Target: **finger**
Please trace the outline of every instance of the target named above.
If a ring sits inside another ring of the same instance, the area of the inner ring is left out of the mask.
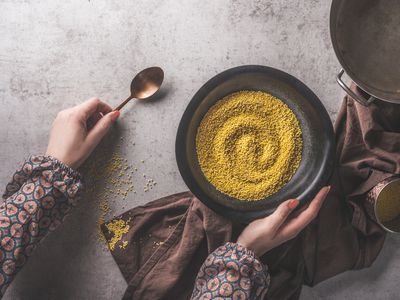
[[[117,111],[112,111],[102,117],[94,126],[89,132],[85,141],[87,147],[92,151],[106,134],[111,126],[118,118],[121,112]]]
[[[77,106],[78,111],[82,114],[83,118],[86,120],[95,113],[98,112],[104,114],[106,114],[112,111],[112,108],[107,104],[96,98],[92,98]]]
[[[103,114],[98,112],[97,112],[92,115],[91,115],[87,121],[87,126],[88,130],[91,130],[95,125],[103,116]]]
[[[292,219],[298,217],[302,212],[308,208],[308,205],[306,205],[302,206],[301,208],[299,208],[290,215],[290,219]]]
[[[277,231],[280,227],[286,220],[291,212],[298,206],[299,202],[296,198],[292,200],[288,200],[280,204],[273,214],[268,217],[270,224],[271,227],[272,225],[273,231],[273,232]]]
[[[288,240],[295,237],[302,230],[317,216],[320,209],[330,190],[330,186],[322,188],[311,202],[307,208],[296,217],[292,219],[286,224],[282,226],[278,234],[283,240]]]

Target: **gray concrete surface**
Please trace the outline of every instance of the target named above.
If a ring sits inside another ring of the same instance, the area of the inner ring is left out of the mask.
[[[52,119],[60,109],[76,104],[92,96],[100,97],[113,105],[128,95],[128,88],[131,77],[138,70],[153,65],[161,65],[166,71],[165,96],[161,101],[149,103],[131,103],[124,111],[118,126],[112,134],[125,137],[120,150],[133,164],[145,159],[141,168],[158,182],[157,187],[146,194],[140,189],[126,200],[118,199],[110,206],[115,214],[165,195],[186,190],[175,163],[174,142],[179,119],[191,97],[206,80],[224,69],[243,64],[259,64],[272,66],[293,74],[305,83],[319,96],[334,120],[343,95],[334,78],[340,68],[331,46],[328,26],[330,0],[282,0],[278,1],[246,0],[183,1],[171,0],[90,0],[41,1],[27,0],[0,0],[0,118],[2,122],[0,129],[0,182],[4,185],[15,168],[30,154],[44,153]],[[4,299],[119,299],[127,286],[110,254],[97,239],[96,222],[99,212],[97,204],[87,200],[82,203],[59,229],[42,243],[9,289]],[[396,255],[400,240],[399,236],[389,236],[382,253],[372,268],[357,272],[349,272],[327,281],[312,289],[304,288],[302,299],[399,299],[399,274],[400,260]],[[134,179],[141,184],[140,176]]]

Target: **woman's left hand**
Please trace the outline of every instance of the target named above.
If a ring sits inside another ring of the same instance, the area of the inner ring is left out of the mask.
[[[315,218],[316,218],[323,203],[330,189],[330,185],[321,189],[315,197],[303,211],[299,211],[298,214],[290,218],[291,214],[298,205],[299,201],[295,199],[293,200],[288,200],[279,205],[275,212],[269,216],[261,219],[256,220],[249,224],[243,231],[238,238],[237,243],[253,251],[257,256],[261,256],[270,250],[295,237]]]
[[[77,169],[83,163],[105,135],[111,126],[118,118],[120,114],[119,111],[113,111],[109,105],[95,98],[92,98],[82,104],[59,112],[53,124],[46,154],[55,158],[72,168]]]

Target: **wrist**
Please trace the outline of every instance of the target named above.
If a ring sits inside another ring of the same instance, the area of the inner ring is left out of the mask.
[[[263,251],[260,246],[261,245],[258,245],[256,241],[246,241],[248,240],[241,238],[240,235],[236,243],[242,246],[251,251],[258,257],[262,256],[266,251]]]
[[[61,163],[67,167],[73,169],[73,170],[77,170],[78,166],[69,160],[64,157],[64,156],[57,153],[53,153],[52,151],[46,151],[45,156],[49,157],[56,160],[57,161]]]

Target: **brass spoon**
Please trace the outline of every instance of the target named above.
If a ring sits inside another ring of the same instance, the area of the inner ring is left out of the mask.
[[[136,99],[141,100],[148,98],[156,93],[160,88],[164,78],[164,74],[163,70],[159,67],[151,67],[143,70],[136,75],[133,79],[130,87],[131,95],[117,107],[113,111],[119,111],[127,103],[132,99]]]

